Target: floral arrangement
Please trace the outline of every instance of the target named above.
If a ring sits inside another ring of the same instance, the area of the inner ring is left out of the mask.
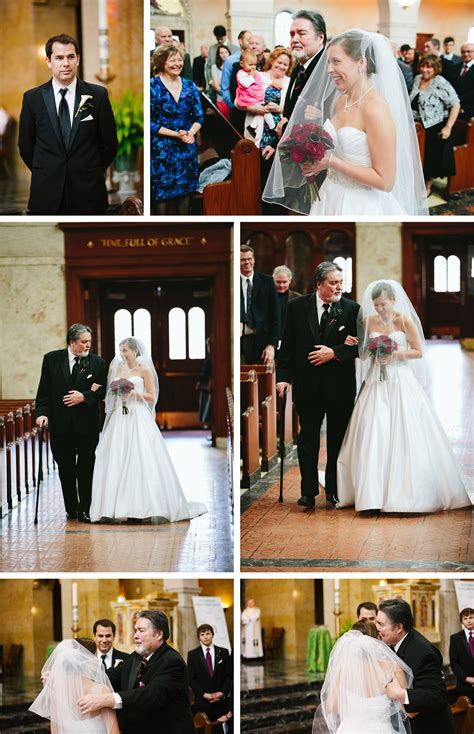
[[[335,149],[334,142],[330,134],[322,127],[315,123],[307,123],[303,124],[295,124],[291,129],[291,134],[283,138],[278,147],[280,158],[284,163],[295,163],[301,166],[305,163],[316,163],[321,161],[325,156],[327,151]],[[307,177],[308,191],[312,204],[319,196],[319,191],[316,182],[317,173]]]
[[[386,335],[380,335],[375,337],[370,338],[366,345],[365,350],[366,352],[377,359],[382,356],[391,356],[398,348],[398,343]],[[386,381],[387,379],[386,364],[380,364],[380,381]]]
[[[110,389],[114,395],[121,398],[122,402],[122,414],[128,414],[129,410],[124,401],[123,396],[127,397],[132,391],[135,387],[134,383],[124,378],[119,379],[115,380],[110,384]]]
[[[93,95],[81,95],[80,101],[76,112],[74,117],[76,117],[83,111],[87,110],[92,109],[93,105]]]

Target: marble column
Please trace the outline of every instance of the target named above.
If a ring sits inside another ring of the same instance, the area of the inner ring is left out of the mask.
[[[461,625],[459,619],[459,612],[457,599],[453,580],[449,579],[440,579],[440,636],[441,640],[440,649],[443,656],[443,660],[446,665],[449,661],[449,644],[450,636],[461,629]]]
[[[401,226],[400,222],[386,223],[375,223],[359,222],[356,226],[356,256],[357,270],[356,299],[361,299],[367,285],[374,280],[385,278],[394,279],[401,282],[402,276],[402,245]]]
[[[226,13],[227,25],[232,39],[236,39],[241,30],[249,30],[259,35],[262,35],[268,48],[272,49],[274,46],[274,22],[275,12],[273,6],[273,0],[261,0],[257,3],[252,0],[228,0],[228,9]]]
[[[197,579],[164,579],[164,592],[173,593],[177,595],[178,602],[177,613],[177,633],[175,636],[175,643],[182,656],[186,659],[188,651],[196,647],[198,643],[196,635],[196,625],[192,597],[200,595],[201,589]]]
[[[420,0],[378,0],[379,12],[379,29],[381,33],[389,38],[399,46],[404,43],[409,43],[415,48],[419,10],[420,8]]]

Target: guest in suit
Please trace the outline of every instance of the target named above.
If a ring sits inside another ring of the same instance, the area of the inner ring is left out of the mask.
[[[381,639],[395,651],[399,658],[409,666],[414,674],[413,687],[407,690],[402,688],[395,677],[385,686],[388,697],[403,704],[409,717],[412,734],[455,734],[454,724],[448,699],[446,686],[442,670],[443,662],[441,653],[434,645],[414,629],[413,615],[409,604],[401,599],[388,599],[380,603],[376,621],[376,625]]]
[[[93,633],[96,646],[96,655],[101,661],[105,669],[114,668],[123,663],[128,658],[128,654],[115,649],[113,646],[116,632],[116,627],[113,621],[106,619],[100,619],[95,622],[93,626]]]
[[[205,90],[206,86],[205,71],[205,66],[209,51],[209,47],[206,45],[200,45],[200,55],[193,59],[192,72],[192,78],[194,82],[200,90]]]
[[[346,337],[358,334],[356,321],[359,305],[352,301],[342,297],[342,270],[333,262],[323,262],[316,268],[313,278],[315,293],[299,297],[288,302],[277,368],[277,390],[281,396],[293,383],[293,396],[301,427],[298,442],[298,458],[301,475],[301,496],[297,503],[306,508],[314,508],[315,496],[319,494],[318,479],[318,462],[321,426],[325,415],[327,419],[327,458],[325,480],[326,497],[334,506],[337,501],[337,488],[336,467],[338,455],[353,408],[356,394],[355,359],[358,355],[357,347],[345,345]]]
[[[116,694],[85,695],[78,701],[81,715],[87,715],[104,708],[118,709],[118,716],[121,734],[194,734],[195,731],[188,692],[188,682],[186,665],[181,655],[166,642],[169,637],[169,627],[167,617],[163,612],[154,610],[140,611],[136,618],[134,638],[137,650],[129,656],[122,665],[108,670],[108,675]]]
[[[359,604],[356,611],[357,620],[359,621],[365,619],[375,624],[376,620],[376,616],[378,611],[378,607],[375,603],[368,601]]]
[[[229,653],[226,649],[213,644],[214,630],[210,624],[202,624],[197,629],[197,635],[200,643],[199,647],[189,651],[187,660],[189,683],[195,698],[192,709],[193,713],[202,712],[206,714],[210,721],[214,722],[230,713],[230,704],[229,699],[232,688],[232,672]]]
[[[429,55],[437,57],[439,59],[441,66],[441,75],[452,84],[454,80],[454,64],[443,56],[440,55],[440,43],[439,39],[433,37],[424,43],[424,55]]]
[[[444,39],[443,42],[444,53],[440,56],[455,65],[459,64],[462,60],[460,56],[454,53],[455,41],[453,37],[449,36]]]
[[[213,30],[213,33],[216,39],[216,43],[210,46],[207,60],[205,66],[205,74],[207,86],[209,87],[212,76],[212,65],[215,64],[217,49],[220,45],[224,45],[228,47],[230,54],[232,54],[239,51],[239,46],[231,42],[227,35],[227,31],[225,27],[221,25],[216,25]]]
[[[460,98],[461,108],[459,118],[468,122],[474,115],[474,43],[466,43],[461,46],[462,61],[455,66],[454,86]]]
[[[58,467],[65,507],[68,519],[90,522],[89,513],[95,453],[99,435],[99,401],[105,397],[106,383],[106,368],[104,360],[97,355],[90,353],[92,334],[90,327],[82,324],[72,324],[67,333],[67,348],[50,352],[44,356],[41,375],[36,398],[37,426],[48,426],[53,455]]]
[[[461,630],[450,637],[449,657],[451,667],[456,677],[456,692],[458,696],[467,696],[474,705],[474,608],[465,608],[460,613]]]
[[[52,73],[52,79],[46,83],[28,91],[24,95],[19,124],[19,145],[20,155],[32,174],[28,209],[30,214],[102,214],[106,212],[108,201],[104,175],[117,153],[117,135],[115,121],[106,88],[80,80],[77,75],[80,58],[77,41],[68,35],[58,35],[49,39],[46,44],[46,62]]]
[[[273,363],[278,342],[280,328],[279,317],[279,308],[276,289],[272,277],[265,274],[254,271],[255,259],[253,249],[247,245],[241,245],[240,252],[240,266],[241,270],[240,297],[241,345],[241,364]]]
[[[301,295],[300,293],[290,289],[293,275],[291,270],[286,265],[282,265],[276,267],[273,271],[272,275],[277,293],[280,317],[280,329],[279,340],[281,339],[286,311],[287,305],[289,301]]]

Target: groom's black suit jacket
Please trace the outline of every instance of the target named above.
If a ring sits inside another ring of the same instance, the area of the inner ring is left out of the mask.
[[[356,391],[354,360],[358,353],[357,347],[344,346],[344,341],[348,335],[357,336],[357,327],[356,320],[360,305],[344,297],[339,301],[337,315],[331,316],[325,330],[324,339],[320,335],[316,301],[316,293],[288,300],[277,368],[277,382],[288,382],[293,384],[293,397],[297,410],[300,414],[306,406],[311,411],[311,405],[308,401],[322,392],[327,393],[332,390],[340,402],[354,401]],[[317,367],[310,364],[307,357],[316,344],[323,344],[332,348],[337,358]]]
[[[81,361],[81,369],[74,384],[70,370],[68,352],[68,348],[47,353],[44,357],[41,375],[36,398],[36,416],[48,416],[49,430],[51,434],[66,434],[73,433],[84,435],[97,436],[99,431],[99,416],[98,403],[105,397],[106,387],[106,366],[104,360],[99,356],[91,353]],[[66,407],[63,402],[63,398],[69,391],[74,389],[83,393],[86,402],[70,407]],[[91,391],[92,383],[97,383],[102,386],[96,391]]]
[[[195,732],[189,697],[187,672],[185,663],[180,654],[166,643],[163,643],[154,653],[148,662],[142,679],[143,687],[134,687],[138,667],[142,659],[137,653],[132,653],[123,664],[116,668],[107,671],[114,690],[120,694],[124,708],[117,710],[121,734],[191,734]]]
[[[446,686],[442,671],[443,660],[439,650],[416,630],[412,630],[407,635],[398,649],[397,654],[411,669],[414,677],[413,688],[408,690],[409,705],[404,705],[407,712],[419,712],[417,716],[410,719],[411,730],[412,734],[455,734],[454,724],[448,700]]]
[[[471,655],[466,635],[464,629],[450,636],[449,658],[451,667],[456,677],[456,693],[460,696],[467,696],[474,704],[474,686],[465,682],[466,677],[474,677],[474,659]]]
[[[104,87],[77,79],[74,113],[70,140],[66,149],[61,135],[55,102],[52,80],[25,93],[19,123],[19,145],[20,155],[32,174],[28,209],[35,214],[101,214],[106,211],[108,204],[104,175],[117,153],[117,135],[115,121],[107,91]],[[91,95],[87,109],[82,110],[76,115],[82,95]],[[61,211],[67,201],[67,212]]]

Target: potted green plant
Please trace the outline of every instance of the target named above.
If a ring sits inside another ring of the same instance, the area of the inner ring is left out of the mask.
[[[119,172],[124,171],[133,171],[136,166],[137,153],[143,144],[143,94],[133,94],[131,90],[126,90],[123,94],[120,100],[111,100],[113,110],[117,127],[118,146],[118,150],[115,162],[115,170]]]

